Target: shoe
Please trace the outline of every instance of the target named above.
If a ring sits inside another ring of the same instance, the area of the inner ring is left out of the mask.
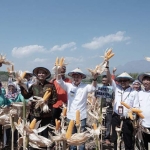
[[[107,138],[105,141],[105,145],[106,143],[107,145],[111,144],[111,143]]]

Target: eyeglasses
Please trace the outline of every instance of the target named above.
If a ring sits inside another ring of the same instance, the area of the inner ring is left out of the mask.
[[[128,80],[120,80],[117,82],[126,82],[130,80]]]

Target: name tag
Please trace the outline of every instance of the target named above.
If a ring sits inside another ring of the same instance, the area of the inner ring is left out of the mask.
[[[123,106],[118,106],[118,113],[119,115],[123,115]]]

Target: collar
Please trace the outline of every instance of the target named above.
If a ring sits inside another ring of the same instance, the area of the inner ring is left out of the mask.
[[[75,82],[73,80],[72,85],[73,85],[77,87],[81,86],[82,82],[80,82],[80,84],[78,86],[74,84]]]

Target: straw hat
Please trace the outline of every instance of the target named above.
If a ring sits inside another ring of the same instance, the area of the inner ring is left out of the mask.
[[[133,79],[128,73],[124,72],[115,78],[117,79],[115,80],[119,81],[121,79],[127,79],[131,81],[133,81]]]
[[[46,75],[46,79],[51,77],[51,73],[50,72],[47,68],[42,67],[38,67],[33,70],[33,74],[36,76],[38,76],[38,71],[41,70],[45,71]]]
[[[139,75],[138,78],[138,79],[141,83],[142,81],[145,76],[150,77],[150,73],[143,73]]]
[[[82,75],[82,79],[85,79],[86,77],[86,75],[78,68],[77,68],[72,71],[68,73],[68,76],[72,77],[73,74],[81,74]]]

